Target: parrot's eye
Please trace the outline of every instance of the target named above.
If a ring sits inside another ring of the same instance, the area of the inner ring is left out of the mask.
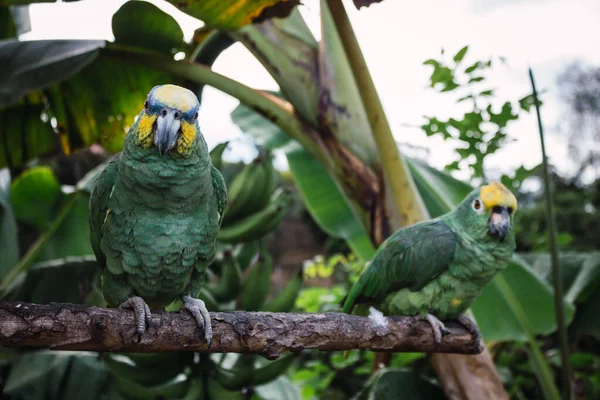
[[[198,112],[196,112],[193,117],[193,119],[194,121],[198,119]]]
[[[484,210],[484,208],[480,199],[478,198],[474,200],[472,206],[473,208],[478,214],[482,214]]]
[[[149,102],[146,100],[144,104],[145,111],[146,110],[150,109],[149,108]]]

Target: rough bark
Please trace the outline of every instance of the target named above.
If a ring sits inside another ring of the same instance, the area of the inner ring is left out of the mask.
[[[473,341],[471,335],[460,325],[451,323],[447,325],[452,333],[444,337],[441,344],[435,345],[430,325],[420,319],[411,317],[399,317],[387,318],[387,327],[377,326],[368,318],[336,313],[316,314],[252,312],[210,312],[213,326],[213,346],[208,350],[200,329],[187,311],[177,312],[154,311],[150,327],[138,343],[133,312],[129,310],[104,308],[82,305],[53,303],[49,305],[39,305],[21,302],[0,301],[0,345],[6,347],[26,347],[109,352],[155,352],[180,351],[255,353],[274,360],[287,350],[293,352],[309,349],[332,351],[355,349],[401,352],[439,352],[465,354],[476,354],[482,350],[482,343]]]

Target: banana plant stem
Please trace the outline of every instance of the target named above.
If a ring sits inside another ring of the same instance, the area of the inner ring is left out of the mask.
[[[341,0],[325,0],[332,15],[349,62],[362,99],[365,110],[369,120],[382,165],[386,186],[391,190],[391,210],[392,214],[391,223],[394,230],[420,221],[429,219],[429,214],[412,178],[407,164],[399,150],[365,60],[343,4]]]
[[[568,399],[572,398],[571,384],[571,370],[565,314],[563,304],[563,287],[558,255],[557,234],[555,213],[552,201],[552,196],[543,128],[540,111],[539,101],[532,69],[530,67],[529,74],[533,93],[538,125],[542,155],[542,163],[548,232],[551,256],[555,309],[559,338],[562,369],[563,391],[563,398]]]

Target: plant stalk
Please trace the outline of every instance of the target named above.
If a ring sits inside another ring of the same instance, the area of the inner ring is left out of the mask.
[[[530,67],[529,75],[533,92],[539,132],[542,155],[542,165],[545,197],[546,203],[546,211],[550,249],[553,281],[555,310],[558,330],[562,368],[563,392],[563,399],[572,399],[571,378],[572,374],[569,355],[568,340],[565,315],[563,304],[563,284],[559,262],[558,254],[557,233],[555,212],[552,201],[553,197],[551,188],[543,128],[540,111],[539,101],[532,69]]]
[[[40,253],[56,232],[73,206],[79,194],[75,193],[68,196],[66,203],[62,206],[61,210],[49,228],[42,234],[38,238],[21,259],[3,278],[0,284],[0,299],[5,293],[5,291],[17,277],[20,273],[25,272],[30,269]]]
[[[332,15],[358,87],[362,100],[374,137],[382,165],[386,187],[390,189],[392,195],[391,202],[392,207],[391,224],[393,230],[425,220],[429,219],[429,214],[412,178],[407,164],[399,150],[363,55],[343,4],[341,0],[326,0]]]

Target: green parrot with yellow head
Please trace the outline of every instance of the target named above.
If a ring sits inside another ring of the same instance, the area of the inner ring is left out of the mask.
[[[138,338],[142,337],[151,321],[151,308],[162,308],[179,298],[203,330],[209,348],[212,342],[212,329],[209,314],[204,303],[198,296],[205,280],[206,270],[215,258],[215,246],[227,200],[226,186],[220,172],[212,165],[207,146],[198,124],[199,101],[194,93],[179,86],[167,84],[155,87],[151,90],[137,119],[126,135],[123,150],[112,159],[95,180],[89,203],[89,219],[91,244],[102,271],[102,290],[108,306],[133,309],[136,318]]]
[[[373,306],[388,315],[420,315],[431,324],[437,344],[448,331],[442,321],[456,319],[461,323],[478,339],[480,335],[476,326],[464,313],[490,280],[509,263],[515,248],[515,240],[512,220],[517,208],[517,199],[505,186],[497,181],[474,190],[452,211],[435,219],[415,224],[398,230],[381,245],[355,285],[351,289],[343,304],[343,312],[352,312],[357,305]]]

